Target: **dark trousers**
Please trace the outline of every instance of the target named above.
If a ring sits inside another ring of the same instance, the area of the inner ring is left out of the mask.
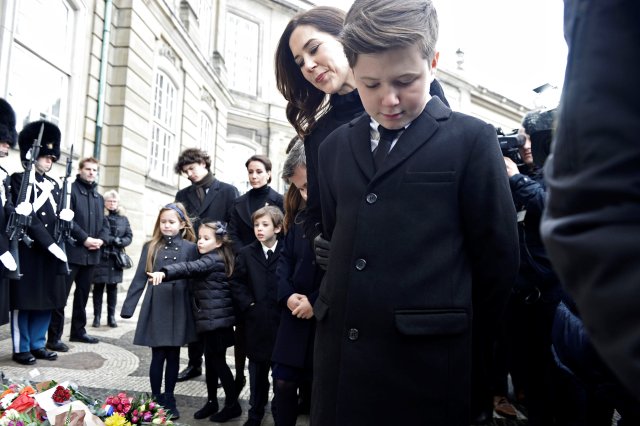
[[[188,365],[197,368],[201,368],[203,360],[202,359],[205,349],[205,344],[202,335],[198,334],[198,340],[188,343]]]
[[[271,363],[270,361],[262,361],[260,362],[249,360],[250,392],[250,400],[249,419],[262,420],[265,412],[265,407],[268,401],[269,387],[270,387],[269,378],[269,374]]]
[[[107,313],[109,317],[114,317],[117,300],[117,284],[93,283],[93,296],[94,316],[100,319],[101,315],[103,296],[104,290],[106,285],[107,301]]]
[[[75,280],[76,288],[74,294],[73,308],[71,324],[70,336],[74,337],[78,337],[86,334],[86,305],[88,300],[95,267],[94,265],[85,265],[69,264],[71,272],[65,279],[66,293],[68,298],[73,283]],[[60,341],[62,337],[64,324],[64,308],[53,310],[48,332],[48,341],[53,342]]]

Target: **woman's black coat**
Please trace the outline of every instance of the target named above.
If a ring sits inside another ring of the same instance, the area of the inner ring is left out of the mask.
[[[233,303],[224,261],[216,250],[205,254],[197,260],[177,263],[164,266],[161,270],[166,275],[165,282],[177,279],[188,278],[191,292],[191,303],[196,324],[196,331],[199,333],[235,326],[235,319]]]
[[[301,319],[293,316],[287,305],[287,300],[292,294],[296,293],[305,295],[313,306],[317,297],[320,284],[323,275],[322,270],[315,265],[315,255],[308,240],[304,237],[303,221],[305,217],[304,211],[297,215],[295,222],[286,235],[277,267],[278,285],[278,301],[281,307],[281,318],[274,349],[271,361],[294,367],[301,368],[311,366],[315,328],[315,318],[307,319]]]
[[[132,231],[127,217],[122,215],[117,212],[110,212],[105,219],[105,225],[100,235],[104,242],[101,251],[101,260],[94,270],[93,283],[100,283],[113,284],[122,282],[123,278],[123,270],[116,265],[115,260],[115,254],[131,244],[132,240]]]
[[[234,253],[238,253],[241,248],[256,240],[253,228],[251,217],[253,213],[250,206],[249,193],[246,193],[235,199],[232,205],[229,214],[229,225],[228,229],[229,235],[232,241]],[[278,207],[282,211],[284,211],[283,202],[283,196],[271,188],[269,188],[269,193],[266,200],[265,205],[270,205]]]
[[[256,240],[243,248],[238,254],[230,285],[234,301],[245,322],[247,355],[250,360],[261,362],[270,361],[278,328],[280,317],[280,307],[277,301],[277,289],[278,283],[276,271],[282,243],[278,242],[269,260],[265,256],[260,242]]]

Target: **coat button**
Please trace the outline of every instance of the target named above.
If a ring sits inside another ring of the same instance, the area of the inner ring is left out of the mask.
[[[352,341],[356,341],[357,340],[359,336],[359,332],[358,329],[354,328],[350,328],[348,332],[348,339]]]
[[[166,250],[169,248],[166,246],[163,248]]]
[[[173,257],[173,260],[177,260],[177,257]]]
[[[41,212],[41,215],[44,216],[46,215],[46,212],[42,211],[44,212]]]
[[[357,259],[355,263],[355,265],[356,269],[360,271],[364,269],[366,266],[366,261],[363,259]]]
[[[372,204],[376,202],[377,200],[377,195],[374,193],[370,193],[366,195],[366,202],[370,204]]]
[[[168,259],[168,256],[164,256],[164,259]]]

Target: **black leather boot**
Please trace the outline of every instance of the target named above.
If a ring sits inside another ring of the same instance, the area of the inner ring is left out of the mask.
[[[178,410],[177,407],[177,403],[175,398],[173,394],[169,394],[165,393],[164,396],[164,408],[165,408],[170,412],[171,416],[171,420],[175,420],[179,419],[180,415]]]
[[[91,327],[100,327],[103,294],[104,284],[102,283],[98,283],[93,285],[93,299],[94,319]]]
[[[106,284],[107,290],[107,300],[108,326],[114,328],[118,326],[115,319],[115,314],[117,295],[117,284]]]

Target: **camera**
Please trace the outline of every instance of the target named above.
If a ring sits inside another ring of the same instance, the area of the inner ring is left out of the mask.
[[[496,130],[500,147],[503,156],[509,158],[519,167],[524,166],[524,162],[520,154],[520,149],[525,143],[525,137],[514,130],[510,134],[505,134],[501,128],[496,128]]]

